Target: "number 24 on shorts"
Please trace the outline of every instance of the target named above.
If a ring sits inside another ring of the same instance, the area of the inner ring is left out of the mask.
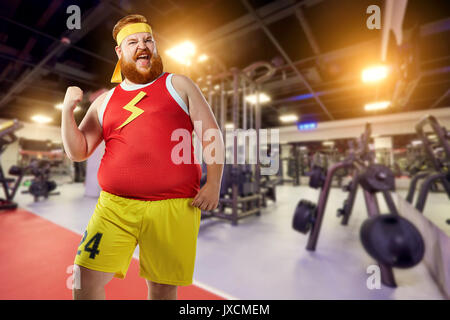
[[[96,255],[100,252],[98,249],[100,242],[101,239],[103,235],[102,233],[97,232],[84,246],[83,250],[90,253],[89,258],[94,259]],[[79,248],[86,241],[87,235],[87,231],[85,231],[82,239],[79,245]],[[77,255],[81,255],[81,250],[77,250]]]

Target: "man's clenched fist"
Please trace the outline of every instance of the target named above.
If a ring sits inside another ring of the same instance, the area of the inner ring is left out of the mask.
[[[65,96],[63,104],[63,110],[68,111],[73,111],[79,102],[82,100],[83,96],[83,92],[80,88],[75,86],[70,86],[72,87],[68,87]]]

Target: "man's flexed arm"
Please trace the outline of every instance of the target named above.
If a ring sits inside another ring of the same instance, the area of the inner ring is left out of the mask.
[[[61,131],[64,148],[68,156],[72,161],[79,162],[83,161],[89,157],[102,140],[102,130],[97,117],[97,110],[105,98],[107,93],[105,93],[98,97],[92,104],[79,126],[77,127],[74,117],[74,110],[77,104],[82,100],[83,94],[82,90],[77,87],[69,87],[66,92],[62,110]]]

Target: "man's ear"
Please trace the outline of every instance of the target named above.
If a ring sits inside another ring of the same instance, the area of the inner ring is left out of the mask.
[[[122,55],[122,50],[120,46],[116,46],[115,48],[116,54],[117,55],[119,60],[121,59]]]

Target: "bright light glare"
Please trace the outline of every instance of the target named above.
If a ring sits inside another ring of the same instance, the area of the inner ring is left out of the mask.
[[[226,129],[234,129],[234,124],[232,123],[227,123],[225,126]]]
[[[271,99],[267,94],[263,93],[259,93],[259,102],[261,103],[265,103],[271,101]],[[246,96],[245,100],[250,103],[255,104],[256,104],[256,95],[253,94],[253,95]]]
[[[369,103],[365,105],[365,110],[368,111],[378,110],[385,109],[389,106],[390,106],[390,101],[381,101],[379,102]]]
[[[51,122],[52,120],[51,118],[46,116],[40,115],[36,115],[31,118],[31,119],[36,122],[43,124]]]
[[[332,141],[325,141],[321,144],[324,146],[334,146],[335,143]]]
[[[209,59],[209,57],[205,54],[203,54],[198,57],[198,62],[203,62]]]
[[[196,49],[195,45],[191,42],[190,41],[186,41],[166,51],[166,55],[167,54],[176,61],[184,65],[190,65],[192,57],[195,55]]]
[[[293,114],[289,114],[287,115],[283,115],[279,117],[280,121],[284,123],[289,123],[296,122],[298,120],[298,116]]]
[[[376,82],[381,80],[387,77],[389,71],[387,66],[374,66],[364,69],[362,72],[362,81],[365,83]]]

